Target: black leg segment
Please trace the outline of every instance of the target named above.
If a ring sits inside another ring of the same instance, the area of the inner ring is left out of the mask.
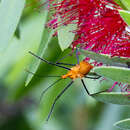
[[[49,113],[46,121],[48,121],[53,111],[55,105],[57,101],[64,93],[72,84],[74,81],[71,81],[59,94],[55,99],[51,107],[51,109]]]
[[[97,76],[93,77],[85,76],[85,78],[94,79],[98,79],[102,76]]]
[[[88,95],[91,95],[88,90],[82,78],[81,81],[83,85],[83,86],[85,89]]]
[[[48,61],[40,57],[33,53],[34,52],[29,51],[30,54],[39,59],[40,59],[40,60],[52,65],[57,66],[61,68],[63,68],[69,70],[71,69],[66,67],[53,63]]]
[[[77,64],[73,64],[65,63],[58,62],[55,64],[59,64],[71,66],[75,66]]]
[[[79,59],[78,52],[78,48],[76,48],[76,52],[77,64],[79,64]]]
[[[94,96],[92,95],[103,93],[101,92],[105,92],[109,89],[101,91],[96,93],[90,94],[82,78],[81,81],[86,91],[89,96]]]
[[[57,80],[44,90],[43,91],[41,94],[40,99],[40,103],[43,96],[48,89],[52,87],[58,82],[63,79],[61,79],[61,78]]]
[[[48,78],[54,77],[52,78],[57,77],[61,77],[61,76],[49,75],[50,76],[46,75],[48,76],[43,75],[39,75],[32,72],[26,69],[25,70],[25,71],[31,74],[40,78],[46,78],[50,77]]]

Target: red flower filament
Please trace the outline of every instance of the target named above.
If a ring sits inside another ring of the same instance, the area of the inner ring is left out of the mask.
[[[127,24],[125,23],[119,14],[118,9],[122,9],[112,0],[63,0],[60,2],[55,2],[52,0],[48,0],[50,4],[51,9],[54,9],[55,12],[53,16],[54,17],[48,24],[49,26],[53,28],[57,28],[57,26],[65,25],[69,24],[74,23],[78,26],[76,30],[73,30],[76,35],[76,38],[74,42],[73,41],[73,46],[80,44],[80,46],[84,49],[90,50],[99,53],[108,54],[112,56],[117,56],[130,57],[130,37],[129,32],[126,31]],[[57,21],[58,16],[59,18],[60,16],[61,22],[57,22]]]

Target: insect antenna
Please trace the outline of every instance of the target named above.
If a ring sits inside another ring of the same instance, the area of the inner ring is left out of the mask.
[[[60,67],[61,68],[63,68],[67,70],[70,70],[70,68],[59,65],[48,61],[40,57],[33,53],[34,52],[29,51],[30,54],[39,59],[42,61],[43,61],[48,64]]]
[[[51,76],[53,75],[49,76],[51,75],[47,76],[49,75],[45,76],[36,74],[26,69],[25,70],[25,71],[35,76],[42,78],[55,77],[62,77],[60,76],[53,76],[55,75]]]
[[[72,56],[73,52],[72,51],[68,54],[67,54],[61,58],[56,61],[56,63],[60,63],[58,62],[60,61],[68,57],[68,56]]]
[[[43,96],[48,89],[52,87],[58,82],[63,79],[61,79],[61,78],[57,80],[48,87],[44,89],[42,93],[41,94],[39,102],[41,102],[41,100]]]
[[[76,64],[63,63],[61,62],[60,61],[68,57],[68,56],[72,56],[73,52],[72,50],[70,53],[64,56],[56,61],[56,64],[68,65],[69,66],[75,66]]]
[[[75,66],[76,64],[71,64],[58,62],[61,60],[65,58],[70,55],[71,55],[72,51],[71,53],[64,57],[60,59],[56,62],[56,64],[60,64],[64,65]],[[76,48],[76,54],[77,64],[80,64],[79,63],[79,58],[78,53],[78,51],[79,53],[78,48]]]
[[[72,84],[74,81],[71,81],[59,94],[55,99],[51,107],[51,109],[49,113],[46,121],[48,121],[53,111],[55,105],[57,101],[64,93]]]

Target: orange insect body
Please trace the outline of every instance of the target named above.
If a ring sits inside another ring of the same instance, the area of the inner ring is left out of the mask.
[[[72,70],[69,70],[67,74],[61,76],[63,77],[61,77],[62,79],[69,78],[74,79],[78,78],[82,78],[86,76],[84,75],[87,75],[93,67],[92,65],[85,61],[81,61],[80,63],[75,66],[70,69]]]

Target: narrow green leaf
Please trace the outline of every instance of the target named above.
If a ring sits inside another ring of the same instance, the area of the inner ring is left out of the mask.
[[[124,20],[129,26],[130,24],[130,11],[120,10],[119,9],[120,14]]]
[[[94,98],[99,101],[106,103],[118,104],[123,105],[130,105],[130,100],[127,95],[128,93],[114,92],[104,92],[102,93],[93,95]]]
[[[130,118],[127,119],[123,120],[122,120],[115,123],[114,126],[115,126],[122,129],[129,130],[130,130]]]
[[[24,8],[25,0],[2,0],[0,4],[0,53],[2,50],[3,52],[5,48],[6,49],[15,31],[21,16],[22,12]]]
[[[66,26],[62,26],[62,27],[58,29],[58,36],[59,44],[61,48],[62,51],[66,49],[70,46],[74,39],[75,35],[76,34],[71,31],[77,30],[76,29],[77,25],[75,24],[69,24]]]
[[[129,10],[130,10],[130,0],[121,0],[122,4]]]
[[[37,55],[41,57],[43,56],[45,51],[47,48],[53,34],[53,31],[49,33],[48,34],[48,30],[45,30],[43,33],[42,39],[41,43],[37,52]],[[30,67],[29,66],[29,71],[33,72],[34,74],[36,72],[39,66],[41,61],[35,58],[32,63]],[[25,86],[27,86],[33,77],[35,75],[30,74],[29,73],[25,82]]]
[[[48,13],[48,11],[44,11],[44,13],[42,17],[43,17],[43,23],[40,25],[44,25],[41,38],[41,43],[40,41],[39,47],[37,51],[37,55],[41,56],[41,58],[43,54],[48,45],[49,40],[48,42],[47,39],[48,41],[48,35],[51,35],[47,32],[49,31],[44,28],[45,27],[45,23],[47,19]],[[34,73],[36,72],[40,63],[40,60],[34,59],[33,60],[29,68],[29,72],[30,71]],[[29,73],[25,82],[25,86],[27,86],[33,77],[35,75],[33,75]]]
[[[90,57],[92,59],[103,63],[108,65],[121,66],[127,67],[127,63],[130,62],[130,58],[120,57],[121,58],[114,56],[115,57],[110,57],[110,55],[103,54],[99,54],[94,52],[81,49],[79,49],[81,53],[83,53],[86,57]]]
[[[126,68],[120,67],[106,66],[108,67],[104,66],[100,66],[102,67],[96,67],[94,68],[94,72],[96,72],[98,74],[111,79],[115,81],[117,81],[125,83],[130,83],[130,69]]]

